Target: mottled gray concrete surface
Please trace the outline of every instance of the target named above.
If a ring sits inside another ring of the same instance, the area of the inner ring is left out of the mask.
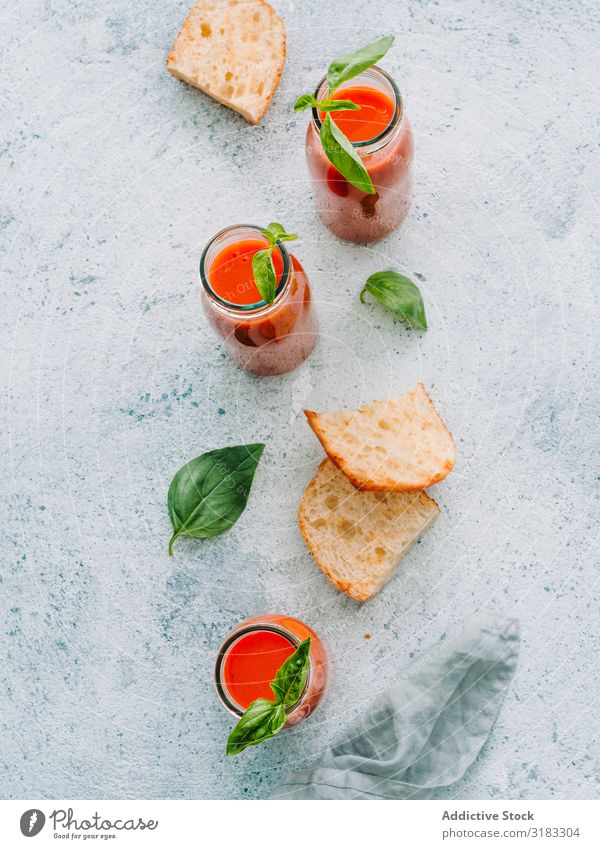
[[[479,610],[489,607],[520,616],[524,641],[519,670],[488,744],[472,770],[448,795],[470,798],[600,797],[598,511],[599,480],[598,291],[598,181],[597,6],[594,2],[385,2],[277,0],[288,28],[288,58],[279,91],[263,123],[256,128],[166,74],[164,58],[188,7],[188,2],[11,2],[1,13],[0,270],[2,277],[3,431],[2,472],[8,495],[2,517],[0,717],[0,793],[6,797],[262,797],[287,770],[309,764],[380,689]],[[457,440],[458,468],[434,493],[444,515],[405,561],[395,580],[374,600],[360,608],[327,585],[303,546],[295,518],[300,495],[322,454],[300,410],[352,405],[410,387],[419,378],[430,387]],[[401,231],[367,249],[340,243],[315,221],[302,148],[306,117],[290,111],[294,97],[317,81],[328,58],[388,32],[397,33],[397,44],[384,63],[403,89],[418,145],[413,209]],[[201,315],[196,265],[205,240],[227,223],[273,219],[302,234],[295,249],[311,277],[323,332],[320,347],[296,373],[269,381],[245,376],[228,360]],[[219,705],[210,680],[215,650],[230,627],[249,614],[285,610],[308,621],[327,638],[335,674],[325,704],[310,723],[236,759],[222,755],[231,720]],[[211,542],[180,540],[171,559],[165,495],[172,474],[187,458],[223,444],[259,440],[268,443],[247,511],[231,532]],[[431,330],[415,334],[375,306],[360,305],[357,294],[367,273],[391,265],[421,281]]]

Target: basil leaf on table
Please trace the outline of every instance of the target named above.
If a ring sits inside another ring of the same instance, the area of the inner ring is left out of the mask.
[[[246,748],[257,744],[274,736],[284,727],[286,720],[286,708],[291,708],[298,702],[303,693],[310,666],[310,657],[311,637],[300,643],[292,655],[282,664],[270,686],[274,694],[274,701],[261,698],[253,701],[246,710],[230,734],[227,742],[226,753],[230,755],[237,755]]]
[[[330,96],[343,83],[363,72],[380,60],[388,52],[394,41],[394,36],[387,36],[368,45],[353,53],[336,58],[331,62],[327,74],[327,83]]]
[[[258,699],[251,703],[232,731],[227,741],[226,754],[231,755],[238,754],[248,747],[255,745],[276,735],[285,724],[286,719],[285,708],[283,704],[274,702],[264,699]]]
[[[321,125],[320,138],[324,152],[331,163],[350,183],[358,189],[368,194],[375,194],[376,192],[370,177],[359,156],[351,143],[327,114]]]
[[[254,280],[261,296],[267,304],[273,303],[276,291],[276,275],[272,259],[272,248],[257,251],[252,258],[252,265]]]
[[[304,690],[309,669],[309,659],[311,639],[307,638],[299,645],[294,654],[289,657],[280,668],[270,686],[274,693],[275,697],[287,707],[293,706],[300,698]]]
[[[172,555],[173,542],[182,535],[197,538],[210,538],[221,534],[231,528],[245,509],[256,469],[265,445],[260,443],[226,447],[207,452],[185,464],[174,476],[168,491],[168,510],[174,532],[169,542],[169,554]]]
[[[427,330],[427,322],[423,300],[419,289],[410,279],[394,271],[389,270],[374,273],[368,278],[360,296],[361,302],[365,303],[365,296],[368,292],[384,306],[418,329]]]

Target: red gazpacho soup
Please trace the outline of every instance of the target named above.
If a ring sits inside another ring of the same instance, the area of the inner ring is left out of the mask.
[[[319,138],[320,123],[324,116],[315,110],[306,136],[306,156],[315,187],[318,214],[325,225],[338,237],[355,242],[370,242],[382,238],[400,225],[406,216],[410,205],[412,185],[413,136],[400,94],[393,80],[380,68],[373,66],[334,93],[333,98],[351,100],[359,106],[359,110],[346,110],[330,113],[332,120],[353,144],[373,182],[376,194],[368,194],[352,186],[346,179],[327,159]],[[327,94],[326,81],[322,80],[315,95],[322,100]]]
[[[209,277],[211,288],[221,299],[240,306],[246,306],[260,303],[262,298],[255,284],[252,268],[252,259],[255,254],[266,247],[265,239],[247,238],[231,242],[222,248],[212,261],[209,270]],[[280,284],[283,267],[283,259],[280,251],[277,247],[273,252],[272,257],[278,286]]]
[[[372,86],[360,85],[353,85],[337,90],[331,99],[338,100],[349,100],[359,106],[359,110],[344,110],[331,113],[331,118],[351,142],[362,142],[377,137],[388,128],[394,116],[395,110],[395,101],[385,92]],[[322,121],[325,114],[321,112],[319,116]]]
[[[251,630],[237,639],[226,654],[222,672],[224,685],[233,700],[244,709],[253,701],[259,698],[273,700],[273,692],[270,686],[278,670],[289,656],[293,654],[296,646],[288,637],[275,630]]]
[[[315,347],[318,333],[308,278],[298,260],[279,242],[272,253],[277,286],[274,304],[265,304],[256,286],[252,268],[252,256],[269,245],[259,228],[248,225],[236,225],[220,232],[206,246],[200,262],[200,275],[203,286],[203,307],[209,323],[222,338],[229,354],[245,370],[261,375],[278,375],[292,370],[302,363]]]
[[[277,614],[267,614],[247,619],[230,633],[220,648],[215,666],[215,682],[218,694],[226,708],[239,717],[253,701],[259,698],[274,700],[274,694],[270,686],[278,670],[304,639],[311,637],[310,668],[304,692],[297,704],[288,711],[286,725],[293,725],[303,720],[316,709],[324,694],[327,681],[327,660],[321,640],[309,626],[295,618]]]

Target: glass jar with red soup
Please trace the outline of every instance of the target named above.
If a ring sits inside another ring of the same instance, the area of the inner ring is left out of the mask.
[[[218,652],[214,673],[217,692],[223,704],[233,715],[240,717],[253,701],[262,698],[273,701],[274,695],[270,685],[282,665],[295,651],[303,640],[311,637],[308,674],[304,690],[297,703],[288,708],[285,727],[296,725],[314,712],[321,701],[327,685],[327,658],[321,641],[314,631],[298,619],[280,614],[267,614],[253,617],[244,621],[228,635]]]
[[[310,172],[314,182],[317,210],[322,221],[337,237],[354,242],[373,242],[387,235],[400,225],[406,216],[410,206],[412,186],[413,136],[401,95],[394,81],[383,69],[374,65],[344,84],[333,93],[332,99],[353,101],[360,109],[330,112],[330,118],[344,134],[358,154],[371,179],[375,192],[368,194],[352,185],[328,160],[320,139],[321,122],[325,119],[324,113],[314,107],[306,138],[306,155]],[[328,97],[327,78],[323,77],[313,96],[320,102]]]
[[[242,368],[255,374],[269,376],[287,373],[302,363],[314,348],[318,332],[308,279],[300,263],[286,248],[282,241],[277,241],[272,252],[272,260],[276,278],[275,298],[272,304],[265,302],[259,292],[253,275],[252,258],[257,252],[269,247],[269,242],[260,228],[250,225],[234,225],[216,234],[204,249],[200,262],[200,276],[203,289],[203,308],[210,324],[223,339],[227,351]]]

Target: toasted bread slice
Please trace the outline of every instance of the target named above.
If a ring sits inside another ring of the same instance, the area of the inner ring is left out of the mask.
[[[173,76],[200,89],[214,99],[239,113],[250,123],[257,124],[266,112],[280,79],[286,55],[285,27],[282,20],[265,0],[199,0],[192,9],[184,22],[167,59],[167,68]]]
[[[318,413],[304,410],[309,422],[331,460],[340,468],[357,489],[387,492],[396,491],[418,491],[445,478],[455,464],[455,443],[422,384],[418,383],[414,389],[395,399],[376,401],[357,410],[345,410],[328,413]]]
[[[356,600],[363,602],[380,590],[394,574],[399,561],[405,553],[439,515],[439,507],[426,493],[398,492],[382,493],[357,491],[345,475],[329,460],[325,458],[320,465],[314,478],[306,489],[299,508],[299,524],[306,543],[318,566],[335,586]]]

